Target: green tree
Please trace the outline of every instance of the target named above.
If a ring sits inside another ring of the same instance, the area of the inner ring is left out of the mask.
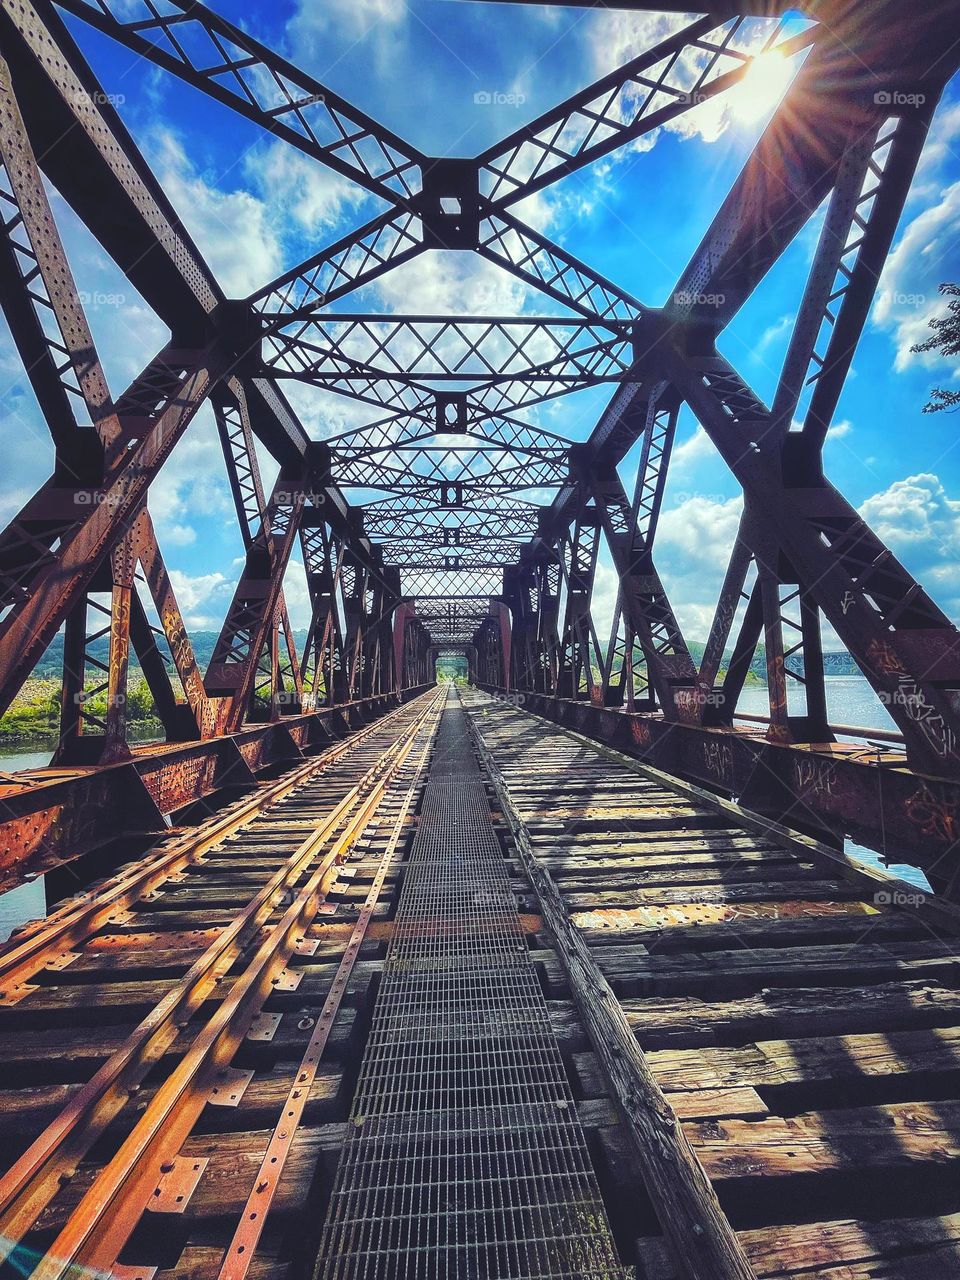
[[[957,357],[960,353],[960,285],[953,283],[942,283],[938,289],[941,294],[952,299],[948,304],[946,313],[930,320],[929,325],[933,332],[926,340],[911,347],[914,353],[936,351],[947,357]],[[960,408],[960,390],[935,388],[929,401],[924,407],[924,413]]]

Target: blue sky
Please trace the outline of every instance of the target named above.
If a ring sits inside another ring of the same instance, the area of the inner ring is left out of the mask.
[[[431,0],[217,0],[214,6],[430,155],[472,155],[675,29],[677,17]],[[940,106],[881,289],[826,447],[826,471],[954,618],[960,618],[960,456],[957,415],[920,413],[932,386],[958,376],[940,361],[908,352],[938,310],[937,284],[960,276],[960,89],[955,81]],[[78,40],[228,294],[242,297],[379,211],[374,197],[80,24],[70,22]],[[681,122],[529,199],[516,211],[645,302],[662,305],[765,123],[707,104]],[[189,625],[219,626],[237,574],[240,543],[211,417],[205,410],[191,428],[151,492],[150,505]],[[684,417],[658,536],[660,567],[689,638],[704,638],[739,515],[739,489],[690,417]],[[558,306],[472,254],[431,254],[391,275],[342,308],[407,311],[551,314]],[[54,192],[54,206],[112,388],[118,394],[165,338],[162,326]],[[773,393],[818,228],[811,224],[785,255],[721,341],[723,349],[763,398]],[[52,449],[6,333],[0,345],[0,386],[7,422],[0,514],[5,521],[49,473]],[[297,388],[291,393],[312,436],[328,435],[379,416],[341,398]],[[599,388],[555,401],[530,418],[576,439],[586,437],[609,393]],[[306,594],[300,565],[293,564],[286,589],[294,622],[306,623]],[[604,562],[599,575],[599,622],[613,600],[613,573]]]

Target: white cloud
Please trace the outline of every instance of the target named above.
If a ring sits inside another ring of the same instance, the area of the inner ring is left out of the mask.
[[[717,459],[716,449],[702,427],[697,426],[693,435],[674,447],[671,454],[671,471],[674,475],[680,470],[688,468],[701,461],[709,458]]]
[[[502,315],[518,314],[527,302],[538,295],[530,287],[498,266],[468,251],[429,252],[394,269],[377,283],[377,289],[386,310],[400,313]]]
[[[311,234],[327,232],[338,226],[348,212],[351,216],[351,224],[358,222],[357,211],[370,200],[365,189],[280,140],[275,140],[266,149],[249,153],[245,163],[245,169],[269,210],[269,219],[272,227],[292,219],[301,230]]]
[[[795,317],[788,314],[781,317],[764,331],[754,345],[755,353],[764,351],[779,338],[792,329],[795,322]]]
[[[952,617],[960,618],[960,587],[955,566],[960,558],[960,502],[949,499],[938,476],[930,473],[920,473],[895,482],[886,489],[866,500],[859,509],[860,515]]]
[[[738,496],[725,500],[705,495],[691,495],[682,502],[661,514],[657,533],[656,558],[666,590],[685,635],[691,640],[704,640],[709,630],[723,578],[738,529],[742,510],[742,498]]]
[[[938,202],[925,209],[909,222],[884,269],[873,311],[873,324],[890,333],[897,348],[895,367],[899,372],[914,363],[930,368],[943,362],[938,353],[913,354],[909,348],[930,336],[929,319],[945,311],[945,302],[938,292],[938,285],[957,271],[956,243],[960,233],[960,182],[956,182],[939,191]]]
[[[161,129],[154,134],[153,161],[160,182],[228,296],[244,297],[282,273],[282,259],[277,222],[270,217],[265,203],[245,190],[228,191],[207,180],[195,167],[177,138],[169,130]]]
[[[587,30],[587,44],[594,75],[598,78],[642,54],[689,25],[692,15],[619,11],[608,12],[599,6],[591,11]],[[707,143],[716,142],[729,128],[737,88],[692,107],[664,125],[664,129],[686,139],[698,138]],[[683,50],[668,75],[668,83],[677,89],[692,90],[711,56],[701,47]],[[733,44],[739,50],[752,53],[760,50],[770,33],[769,23],[747,23]],[[638,89],[623,100],[623,114],[625,119],[646,90]],[[629,150],[649,151],[656,139],[655,133],[638,140]],[[722,58],[713,74],[720,74],[732,68],[732,64]],[[659,64],[648,73],[654,80],[662,68]],[[657,108],[667,104],[664,97],[655,104]]]
[[[198,630],[217,630],[221,625],[235,585],[219,572],[196,575],[191,575],[172,567],[168,572],[186,627]]]
[[[298,0],[294,14],[287,25],[288,37],[294,47],[315,45],[318,37],[332,30],[355,39],[360,38],[373,29],[394,28],[404,22],[408,14],[406,0],[323,0],[322,5],[313,0]]]
[[[291,556],[284,579],[284,598],[291,623],[294,629],[301,630],[307,628],[311,619],[312,608],[307,587],[305,571],[302,561]]]
[[[218,517],[225,519],[232,515],[233,509],[222,452],[210,406],[204,406],[192,422],[150,488],[148,506],[155,525],[161,549],[168,545],[180,547],[192,545],[197,539],[196,523]]]

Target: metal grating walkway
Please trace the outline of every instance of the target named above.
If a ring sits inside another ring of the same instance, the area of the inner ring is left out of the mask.
[[[316,1276],[328,1280],[362,1277],[379,1280],[439,1280],[446,1277],[485,1278],[623,1277],[543,996],[525,944],[464,713],[455,703],[444,711],[377,1004],[323,1236]]]

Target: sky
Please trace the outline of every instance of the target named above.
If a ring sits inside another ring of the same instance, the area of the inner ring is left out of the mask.
[[[472,156],[677,28],[677,15],[431,0],[215,0],[214,7],[430,156]],[[824,452],[827,474],[953,618],[960,621],[960,417],[921,413],[934,385],[956,385],[959,370],[936,357],[909,351],[944,307],[937,284],[960,279],[960,83],[953,81],[939,107],[877,297]],[[244,297],[380,211],[375,197],[73,19],[67,22],[228,296]],[[767,94],[731,96],[726,105],[704,104],[677,122],[527,199],[515,211],[645,303],[662,306],[748,155],[773,105]],[[219,627],[241,565],[241,545],[211,413],[200,413],[151,490],[149,505],[188,627]],[[739,488],[687,411],[681,419],[658,535],[658,565],[688,639],[705,639],[741,509]],[[343,303],[343,309],[436,313],[563,314],[559,306],[473,254],[432,252]],[[164,327],[54,191],[53,206],[112,391],[118,395],[166,339]],[[772,398],[818,230],[816,217],[778,263],[720,341],[721,348],[763,399]],[[7,521],[49,474],[53,449],[8,332],[0,330],[0,395],[5,421],[0,517]],[[341,397],[287,385],[310,434],[318,439],[381,416]],[[610,392],[596,388],[558,399],[526,416],[574,440],[586,438]],[[294,559],[285,590],[294,626],[306,626],[308,609],[302,566]],[[605,557],[597,574],[597,619],[602,633],[616,594],[614,574]],[[759,45],[771,29],[759,22],[747,35]],[[141,0],[115,0],[130,14],[138,14]]]

